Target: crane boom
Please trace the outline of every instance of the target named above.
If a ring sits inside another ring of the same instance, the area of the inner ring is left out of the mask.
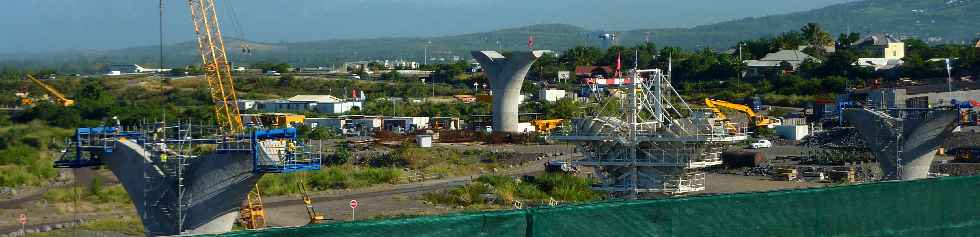
[[[60,105],[67,107],[75,105],[75,101],[67,98],[55,88],[34,77],[30,75],[26,75],[27,78],[35,84],[39,86],[44,92],[53,97],[57,100]]]
[[[211,97],[215,106],[215,118],[221,127],[229,133],[236,133],[244,130],[237,101],[237,96],[226,51],[219,24],[214,0],[187,0],[193,20],[199,51],[202,61],[202,68],[206,79],[209,85]]]

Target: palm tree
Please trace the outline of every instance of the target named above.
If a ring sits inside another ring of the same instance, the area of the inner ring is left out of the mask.
[[[825,32],[819,24],[815,23],[809,23],[800,29],[806,41],[810,43],[810,45],[815,46],[826,46],[832,44],[833,40],[828,32]]]

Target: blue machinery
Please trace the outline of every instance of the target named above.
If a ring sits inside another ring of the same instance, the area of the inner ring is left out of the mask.
[[[321,167],[321,158],[320,154],[311,152],[304,143],[297,138],[297,128],[286,128],[282,129],[260,130],[253,130],[250,137],[254,166],[257,173],[286,173],[311,170],[319,170]]]
[[[193,139],[189,138],[163,139],[158,139],[155,133],[127,131],[118,127],[97,127],[93,128],[77,128],[74,135],[67,143],[66,151],[59,160],[55,161],[54,168],[79,168],[99,166],[104,165],[100,155],[113,152],[116,141],[134,140],[141,145],[153,144],[172,144],[190,142],[194,144],[217,144],[217,153],[234,152],[250,152],[253,158],[254,172],[259,173],[288,173],[300,171],[317,170],[321,169],[321,154],[299,139],[296,128],[274,129],[252,129],[245,135],[240,135],[233,138],[215,139]]]

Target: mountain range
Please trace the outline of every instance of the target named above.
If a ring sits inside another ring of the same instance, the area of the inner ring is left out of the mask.
[[[427,38],[411,37],[331,40],[283,43],[247,42],[255,54],[245,56],[237,49],[244,41],[229,38],[226,44],[232,59],[246,64],[263,61],[284,62],[302,66],[324,66],[345,61],[376,59],[400,59],[420,61],[426,53],[430,58],[469,57],[469,51],[486,49],[527,50],[528,37],[533,35],[535,49],[561,50],[580,45],[598,46],[602,43],[598,36],[607,33],[616,34],[620,45],[631,45],[644,42],[647,38],[659,46],[672,46],[690,49],[708,47],[716,49],[730,48],[739,41],[777,35],[783,32],[798,30],[808,22],[817,22],[834,35],[847,32],[869,33],[880,32],[892,34],[900,38],[917,38],[933,43],[964,43],[976,39],[980,30],[980,0],[867,0],[834,5],[809,11],[779,15],[747,18],[688,28],[665,28],[610,31],[591,29],[565,24],[544,24],[486,32]],[[93,65],[132,64],[159,65],[159,45],[110,50],[70,51],[35,54],[0,55],[0,64],[27,66],[59,67],[63,70],[85,71]],[[196,43],[186,42],[165,46],[165,65],[189,65],[197,62]],[[643,21],[641,15],[636,21]]]

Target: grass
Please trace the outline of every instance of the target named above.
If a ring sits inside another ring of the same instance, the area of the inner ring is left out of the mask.
[[[408,169],[421,171],[428,176],[446,177],[470,175],[495,168],[498,164],[481,162],[487,154],[476,152],[462,152],[457,150],[444,148],[418,148],[407,145],[396,150],[389,156],[380,156],[358,161],[359,165],[351,164],[355,161],[349,161],[335,166],[325,167],[322,170],[292,174],[270,175],[263,176],[259,183],[261,193],[269,195],[286,195],[299,193],[298,183],[302,180],[311,191],[317,191],[339,189],[362,188],[382,184],[397,184],[411,181],[403,170]]]
[[[302,180],[310,190],[322,190],[356,188],[366,187],[381,184],[397,184],[403,175],[401,169],[390,167],[374,168],[376,167],[362,167],[350,165],[343,165],[325,168],[319,171],[308,172],[292,174],[274,175],[267,175],[262,178],[259,183],[260,189],[263,194],[272,195],[283,195],[300,193],[298,183]]]
[[[100,176],[95,176],[88,188],[83,188],[75,189],[71,187],[52,188],[45,192],[43,196],[44,200],[55,203],[65,203],[74,202],[77,196],[79,202],[98,204],[128,204],[132,202],[122,185],[118,184],[109,186],[105,186],[101,180]]]
[[[430,202],[445,205],[470,209],[493,209],[508,206],[516,200],[533,203],[546,203],[551,199],[566,202],[578,202],[600,200],[605,194],[590,190],[590,184],[587,179],[567,174],[547,174],[536,177],[533,181],[517,181],[513,178],[504,176],[481,176],[472,183],[446,191],[429,193],[424,195],[424,199]]]
[[[114,218],[98,220],[85,223],[81,225],[70,228],[40,233],[34,233],[26,235],[28,237],[62,237],[77,236],[77,234],[93,234],[91,233],[75,233],[79,230],[99,232],[110,232],[134,236],[140,236],[144,235],[144,230],[142,224],[137,218],[129,217],[124,217],[120,218]]]
[[[66,203],[74,201],[76,194],[80,196],[78,200],[81,202],[86,202],[95,204],[118,203],[129,203],[131,202],[124,188],[120,185],[115,185],[103,188],[97,193],[91,193],[90,191],[81,189],[76,193],[72,188],[53,188],[44,193],[43,197],[46,201],[58,203]]]
[[[40,186],[57,177],[57,170],[53,168],[51,164],[55,158],[53,151],[60,151],[63,145],[59,141],[70,134],[69,130],[52,127],[36,120],[35,122],[23,124],[12,124],[8,126],[0,126],[0,175],[0,187],[36,186]]]

